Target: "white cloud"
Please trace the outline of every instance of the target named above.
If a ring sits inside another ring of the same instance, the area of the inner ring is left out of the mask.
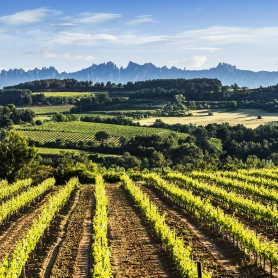
[[[221,48],[207,47],[196,47],[198,48],[193,48],[191,49],[199,50],[203,50],[208,51],[213,53],[214,52],[221,50]]]
[[[37,55],[42,56],[45,58],[63,58],[71,60],[80,60],[91,61],[95,59],[94,57],[90,55],[86,56],[81,55],[77,55],[73,56],[69,54],[71,53],[57,53],[49,51],[43,51],[37,52],[31,51],[28,51],[23,53],[23,54],[32,55]]]
[[[0,17],[0,22],[11,25],[21,25],[32,24],[40,22],[44,20],[61,14],[62,12],[45,8],[40,8],[38,9],[21,11],[14,14]]]
[[[60,32],[53,40],[52,42],[56,43],[67,44],[79,43],[80,44],[93,44],[98,42],[99,41],[117,41],[117,39],[115,36],[107,34],[98,34],[80,33],[64,32]]]
[[[145,35],[141,35],[139,36],[135,34],[131,33],[126,33],[128,34],[121,35],[118,37],[118,41],[119,43],[128,44],[144,44],[158,42],[167,41],[169,38],[169,36],[161,35],[149,36]]]
[[[213,26],[208,28],[188,31],[178,34],[175,36],[175,41],[181,41],[183,40],[189,42],[204,41],[209,42],[213,42],[218,44],[241,43],[247,42],[252,43],[260,43],[264,42],[264,39],[272,39],[277,40],[278,32],[278,27],[267,27],[259,28],[249,27],[217,26]]]
[[[65,21],[57,25],[66,26],[70,26],[89,25],[97,25],[104,24],[108,22],[113,21],[123,16],[121,14],[101,13],[96,14],[90,13],[81,13],[83,14],[79,14],[75,17],[66,17],[61,20]]]
[[[207,57],[205,56],[192,56],[194,57],[190,60],[182,61],[170,61],[169,64],[178,68],[195,68],[199,68],[207,61]]]
[[[144,24],[148,23],[153,24],[159,23],[159,21],[158,21],[154,19],[153,19],[151,15],[141,15],[143,16],[138,16],[133,20],[128,21],[126,24],[127,25],[133,25]]]

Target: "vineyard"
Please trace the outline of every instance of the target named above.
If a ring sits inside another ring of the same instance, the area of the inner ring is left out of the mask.
[[[46,131],[29,131],[25,130],[24,132],[25,136],[34,141],[37,141],[42,143],[49,142],[54,142],[59,139],[62,139],[71,141],[75,142],[84,141],[95,141],[95,134],[78,133],[66,132]],[[119,137],[115,137],[111,136],[107,141],[109,143],[114,143],[116,146],[120,144],[119,139]]]
[[[162,177],[154,173],[135,173],[131,174],[110,172],[95,174],[95,183],[90,185],[81,185],[77,178],[72,178],[64,185],[55,185],[55,178],[49,178],[38,184],[33,184],[32,179],[20,180],[11,184],[4,180],[0,181],[0,277],[162,277],[278,277],[278,246],[276,242],[278,235],[278,219],[277,215],[278,193],[278,170],[242,170],[237,172],[193,172],[186,174],[174,172],[164,173]]]
[[[159,135],[165,137],[169,136],[172,132],[165,129],[144,127],[128,126],[109,124],[98,123],[76,122],[47,122],[40,128],[36,127],[32,127],[24,128],[23,132],[29,139],[37,141],[45,142],[56,141],[57,139],[61,139],[75,141],[94,140],[94,136],[97,132],[102,131],[106,131],[112,136],[111,140],[117,140],[115,139],[123,136],[129,138],[137,136],[152,135]],[[181,137],[184,138],[188,135],[181,133],[174,133]]]

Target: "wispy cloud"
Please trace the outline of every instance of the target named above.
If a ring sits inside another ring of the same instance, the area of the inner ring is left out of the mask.
[[[184,61],[170,61],[169,64],[178,68],[182,68],[186,67],[191,68],[199,68],[207,61],[207,57],[205,56],[193,56],[192,59]]]
[[[145,44],[159,42],[167,41],[169,38],[169,36],[163,35],[156,35],[152,36],[144,35],[137,35],[132,33],[129,33],[121,35],[118,38],[118,43],[127,44]]]
[[[98,34],[80,33],[64,32],[60,32],[53,40],[53,42],[55,42],[63,44],[71,44],[75,43],[80,44],[92,44],[96,43],[100,41],[117,41],[117,39],[115,36],[107,34]]]
[[[155,24],[160,22],[158,21],[154,19],[153,19],[151,15],[141,15],[143,16],[138,16],[133,20],[129,20],[131,21],[126,22],[126,25],[132,25],[147,24],[145,23],[151,24]]]
[[[96,58],[90,55],[86,56],[80,55],[72,55],[69,53],[57,53],[50,51],[44,50],[46,51],[41,51],[37,52],[33,51],[29,51],[23,52],[23,54],[30,55],[37,55],[42,56],[45,58],[62,58],[72,60],[80,60],[91,61],[95,59]]]
[[[197,48],[192,48],[190,49],[197,50],[202,50],[212,52],[212,53],[217,51],[221,50],[221,48],[211,47],[195,47]]]
[[[178,41],[185,40],[191,42],[199,41],[214,42],[218,44],[241,43],[248,42],[252,43],[257,42],[262,42],[263,39],[276,39],[278,35],[278,27],[265,27],[261,28],[247,27],[220,26],[219,26],[213,26],[208,28],[188,31],[175,35],[175,40]]]
[[[121,14],[103,13],[99,13],[95,14],[86,12],[88,13],[83,13],[79,14],[75,17],[66,17],[62,19],[62,23],[61,23],[57,25],[67,26],[71,26],[90,25],[98,25],[107,23],[115,20],[123,16]]]
[[[38,9],[21,11],[14,14],[0,17],[0,22],[5,24],[12,25],[24,25],[37,23],[49,18],[62,14],[62,12],[60,11],[50,9],[46,8],[40,8]]]

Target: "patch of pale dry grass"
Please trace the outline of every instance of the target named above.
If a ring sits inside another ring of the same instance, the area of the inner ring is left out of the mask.
[[[255,128],[260,125],[272,122],[278,122],[278,113],[269,113],[265,111],[258,109],[239,109],[235,111],[231,111],[227,112],[226,110],[222,110],[218,109],[219,110],[210,110],[213,112],[213,116],[208,116],[208,110],[201,110],[193,111],[193,116],[187,117],[159,117],[144,119],[139,121],[141,125],[150,125],[154,123],[156,119],[160,119],[164,122],[168,124],[175,124],[177,123],[184,124],[207,125],[212,123],[216,123],[220,124],[226,122],[227,122],[231,125],[243,124],[247,127],[251,128]],[[262,115],[262,119],[257,119],[258,115]]]

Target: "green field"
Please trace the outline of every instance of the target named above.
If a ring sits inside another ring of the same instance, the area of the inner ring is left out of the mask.
[[[48,122],[44,123],[41,127],[36,126],[34,127],[32,126],[28,127],[28,131],[25,127],[25,131],[41,132],[52,131],[58,133],[59,131],[61,135],[69,133],[73,133],[80,134],[81,138],[86,134],[92,136],[96,133],[100,131],[105,131],[109,132],[111,136],[119,137],[124,136],[130,138],[135,136],[144,135],[156,135],[169,136],[172,132],[165,129],[161,129],[145,127],[128,126],[108,124],[98,123],[92,123],[82,122],[76,121],[78,122],[58,122],[60,123],[52,122]],[[187,135],[179,133],[183,137]]]
[[[83,97],[96,94],[95,92],[35,92],[32,94],[39,94],[43,93],[44,94],[46,98],[51,97]]]
[[[63,152],[73,152],[75,154],[85,153],[88,154],[92,154],[95,152],[89,152],[81,150],[73,149],[63,149],[53,148],[49,148],[37,147],[38,153],[38,154],[47,155],[58,155],[62,153]]]
[[[83,150],[73,149],[69,149],[51,148],[37,147],[38,153],[38,154],[43,155],[59,155],[63,153],[64,152],[68,152],[73,153],[76,155],[83,153],[87,155],[97,154],[96,153],[96,152],[85,151]],[[98,156],[103,157],[120,157],[120,155],[110,154],[108,154],[98,153]]]
[[[111,136],[108,142],[113,143],[116,145],[120,144],[119,137],[125,137],[129,138],[142,135],[158,135],[166,137],[173,133],[172,131],[164,129],[151,128],[145,127],[125,126],[121,125],[105,124],[96,123],[76,122],[64,122],[60,123],[48,122],[39,127],[37,126],[23,127],[22,130],[25,136],[32,140],[37,141],[43,143],[50,142],[54,142],[58,139],[62,139],[71,141],[75,142],[84,141],[95,141],[95,134],[99,131],[107,131]],[[188,135],[181,133],[175,133],[181,137],[185,137]],[[18,129],[20,130],[20,126]]]
[[[52,114],[57,113],[69,112],[73,105],[63,105],[59,106],[31,106],[26,108],[33,110],[36,114],[37,115],[48,115]]]
[[[29,131],[25,130],[24,132],[23,130],[24,135],[28,137],[29,139],[43,143],[56,141],[58,139],[62,139],[71,141],[75,142],[86,141],[95,141],[95,137],[94,134],[74,133],[70,132],[52,131],[42,131],[44,130],[38,131]],[[107,142],[112,143],[116,143],[114,144],[119,145],[119,137],[117,137],[111,136]]]

